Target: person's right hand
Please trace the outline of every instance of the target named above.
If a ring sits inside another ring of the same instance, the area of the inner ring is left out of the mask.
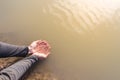
[[[32,55],[35,55],[42,59],[44,58],[48,58],[46,57],[50,54],[50,50],[51,48],[47,41],[43,40],[36,40],[38,41],[33,41],[30,45],[29,47],[28,45],[29,51],[29,53],[32,53]]]

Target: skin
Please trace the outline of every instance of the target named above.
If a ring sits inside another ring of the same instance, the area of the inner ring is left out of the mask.
[[[29,50],[29,54],[35,55],[39,57],[40,59],[44,59],[47,58],[50,53],[50,50],[51,48],[47,41],[43,40],[37,40],[35,41],[34,41],[28,46]]]

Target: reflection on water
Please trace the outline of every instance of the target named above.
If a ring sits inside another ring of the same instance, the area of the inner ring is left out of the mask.
[[[45,72],[43,73],[48,72],[52,74],[60,80],[119,80],[120,70],[120,57],[119,59],[120,53],[120,35],[119,37],[120,31],[120,1],[118,0],[39,0],[34,0],[36,1],[30,0],[22,0],[18,1],[14,0],[8,1],[0,1],[0,31],[2,36],[1,40],[4,41],[3,36],[4,34],[4,38],[8,39],[9,43],[11,41],[16,41],[12,39],[14,38],[7,37],[6,33],[11,33],[16,35],[13,36],[17,36],[17,42],[21,43],[21,41],[26,44],[28,44],[32,41],[38,39],[47,39],[50,43],[52,46],[52,53],[48,60],[46,60],[44,64],[39,64],[34,71],[34,72],[38,73]]]

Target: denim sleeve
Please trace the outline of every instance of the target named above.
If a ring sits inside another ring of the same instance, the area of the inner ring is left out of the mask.
[[[0,58],[7,57],[15,57],[13,56],[20,57],[25,57],[28,53],[28,47],[24,46],[20,46],[8,44],[6,43],[0,42]]]
[[[36,56],[34,55],[30,55],[32,56],[27,57],[22,60],[21,60],[14,64],[5,69],[3,69],[0,73],[0,80],[19,80],[28,69],[35,63],[40,59]]]

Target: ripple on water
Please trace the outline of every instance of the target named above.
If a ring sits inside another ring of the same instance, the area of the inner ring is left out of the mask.
[[[53,3],[49,5],[48,6],[48,13],[49,13],[57,18],[56,21],[58,21],[62,26],[63,27],[69,30],[79,33],[79,34],[90,33],[94,32],[94,30],[102,26],[99,26],[99,24],[106,23],[106,24],[110,24],[112,21],[112,16],[115,15],[115,11],[119,8],[119,1],[107,0],[66,0],[68,1],[62,0],[58,0]],[[108,26],[110,25],[106,26],[106,27],[110,27]]]

